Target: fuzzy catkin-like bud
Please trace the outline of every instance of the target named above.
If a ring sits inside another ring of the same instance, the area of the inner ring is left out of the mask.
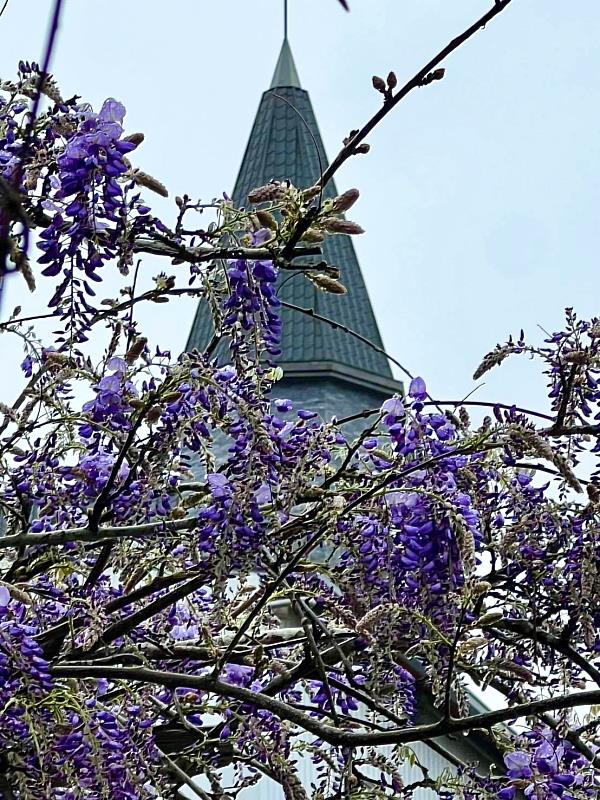
[[[168,190],[160,181],[147,173],[140,170],[135,170],[132,177],[137,184],[145,187],[164,197],[168,197]]]
[[[341,270],[335,266],[326,264],[326,262],[324,262],[318,266],[320,266],[324,274],[331,278],[338,280],[341,274]]]
[[[143,142],[145,138],[144,134],[140,132],[136,132],[124,137],[123,141],[134,144],[135,146],[139,146]]]
[[[389,88],[389,89],[393,90],[397,85],[397,79],[396,74],[392,71],[390,71],[387,78],[387,84]]]
[[[253,204],[272,201],[279,199],[283,196],[285,189],[284,185],[278,181],[274,181],[266,185],[252,190],[248,194],[248,201]]]
[[[348,289],[339,281],[323,273],[319,273],[315,275],[309,275],[309,279],[321,290],[332,294],[346,294]]]
[[[515,348],[511,345],[500,346],[499,344],[494,350],[487,353],[473,375],[473,379],[477,380],[495,366],[499,365],[511,354],[515,352]]]
[[[16,412],[4,403],[0,401],[0,414],[2,414],[10,419],[15,422],[18,422],[18,416]]]
[[[501,610],[497,609],[491,609],[486,612],[476,621],[475,626],[478,627],[485,627],[493,625],[497,623],[504,618],[504,614]]]
[[[269,230],[274,230],[278,227],[275,219],[273,215],[269,212],[265,210],[260,210],[256,212],[256,217],[261,227],[271,229]]]
[[[29,260],[25,257],[22,261],[20,266],[20,270],[24,278],[29,290],[32,292],[36,290],[36,284],[34,276],[29,264]]]
[[[322,224],[325,230],[331,233],[353,235],[365,233],[364,231],[357,223],[337,217],[331,217],[323,219]]]
[[[588,359],[587,353],[583,350],[572,350],[563,354],[562,358],[564,362],[577,365],[581,365],[585,364]]]
[[[310,228],[301,236],[302,242],[317,243],[323,242],[325,238],[325,234],[321,231],[315,228]]]
[[[44,78],[40,77],[39,91],[45,95],[56,104],[62,104],[64,101],[62,97],[58,86],[55,80],[51,75],[48,75]]]
[[[180,506],[177,506],[171,510],[171,517],[174,519],[184,519],[187,515],[186,509]]]
[[[137,360],[144,350],[146,346],[147,342],[147,337],[139,337],[135,339],[132,345],[126,353],[125,358],[128,364],[133,364]]]
[[[350,209],[358,199],[360,194],[358,189],[354,188],[348,190],[332,200],[332,208],[334,212],[341,213]]]
[[[319,195],[323,188],[319,185],[315,185],[310,187],[302,192],[302,194],[304,201],[310,200]]]
[[[17,245],[13,238],[9,236],[9,245],[11,257],[15,264],[17,269],[23,276],[28,287],[31,292],[35,291],[36,287],[35,277],[34,276],[28,259],[26,255]]]

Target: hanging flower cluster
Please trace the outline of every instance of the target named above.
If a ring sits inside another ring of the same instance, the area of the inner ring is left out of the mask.
[[[17,82],[0,83],[0,175],[18,200],[11,213],[0,207],[12,267],[54,285],[49,308],[61,328],[49,335],[33,331],[18,310],[1,326],[24,343],[24,390],[14,404],[0,403],[0,793],[15,800],[167,797],[197,776],[211,797],[233,795],[269,776],[290,800],[305,800],[312,788],[300,778],[299,760],[311,765],[316,797],[420,798],[423,789],[454,800],[586,799],[598,791],[596,706],[600,704],[600,491],[598,484],[600,323],[567,313],[565,329],[535,347],[522,334],[487,354],[477,375],[521,352],[541,360],[548,383],[548,407],[538,412],[500,403],[484,417],[475,400],[437,403],[422,377],[411,378],[405,396],[383,397],[347,420],[323,418],[312,408],[295,407],[278,364],[282,325],[276,285],[294,265],[285,245],[317,191],[272,184],[253,194],[254,201],[271,204],[255,214],[235,209],[227,199],[207,205],[178,197],[170,226],[153,217],[138,187],[163,192],[160,184],[127,161],[143,137],[124,133],[125,108],[111,98],[96,112],[74,99],[65,102],[51,79],[44,84],[50,103],[27,134],[26,105],[39,83],[39,67],[22,63]],[[174,358],[152,339],[162,329],[161,304],[186,295],[199,296],[215,327],[207,347]],[[465,733],[488,758],[432,775],[411,746]],[[302,242],[358,230],[339,216],[359,196],[352,190],[324,204]],[[127,274],[135,256],[166,257],[177,268],[157,275],[149,290]],[[501,710],[475,712],[468,687],[494,688]],[[118,296],[96,301],[94,288],[111,269],[121,278]],[[211,208],[216,218],[203,229],[189,228],[183,216]],[[155,331],[141,331],[136,312],[141,302],[152,304]],[[339,291],[339,285],[320,264],[317,283]],[[357,438],[348,432],[359,416],[364,425]],[[28,265],[28,236],[38,265]],[[525,734],[510,724],[526,719]]]

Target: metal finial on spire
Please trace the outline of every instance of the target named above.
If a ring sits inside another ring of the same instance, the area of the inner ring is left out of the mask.
[[[284,22],[284,38],[270,88],[272,89],[286,86],[290,86],[300,88],[300,82],[291,51],[288,39],[288,0],[283,0]]]

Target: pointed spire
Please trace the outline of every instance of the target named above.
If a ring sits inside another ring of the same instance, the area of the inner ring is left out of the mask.
[[[284,39],[270,87],[272,89],[283,87],[290,87],[301,88],[300,81],[291,50],[287,37]]]
[[[345,332],[347,328],[382,349],[382,342],[365,283],[351,239],[346,234],[328,237],[323,246],[323,260],[341,269],[342,281],[348,289],[348,295],[332,295],[321,292],[301,273],[286,275],[279,288],[280,298],[289,305],[281,310],[283,332],[279,362],[290,380],[309,381],[313,379],[339,381],[386,395],[399,390],[400,384],[394,382],[387,358],[381,353]],[[232,196],[235,206],[246,206],[249,191],[272,180],[288,180],[298,188],[312,187],[328,164],[327,158],[309,95],[301,86],[287,37],[285,36],[270,88],[263,94],[246,149]],[[212,322],[206,307],[201,301],[188,341],[187,349],[203,348],[212,336]],[[294,311],[291,306],[309,309],[337,323],[335,328],[300,311]],[[324,198],[331,198],[338,193],[332,180],[325,189]],[[368,399],[362,398],[356,407],[365,408]]]

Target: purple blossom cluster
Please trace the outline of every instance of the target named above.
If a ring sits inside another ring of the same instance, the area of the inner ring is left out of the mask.
[[[513,800],[518,797],[520,790],[526,798],[545,800],[575,800],[581,798],[598,796],[589,762],[568,742],[562,739],[554,732],[548,729],[533,730],[524,736],[521,743],[522,748],[508,753],[504,758],[508,780],[508,785],[498,790],[497,796],[498,800]]]
[[[103,701],[101,688],[91,686],[85,695],[70,697],[68,687],[50,676],[50,666],[39,643],[40,626],[24,603],[11,597],[7,588],[0,585],[0,745],[3,755],[4,774],[15,796],[26,798],[56,797],[62,800],[100,800],[108,790],[112,797],[122,800],[153,796],[156,779],[154,774],[157,757],[151,734],[152,722],[138,705],[126,703],[119,712]]]
[[[277,269],[272,261],[259,260],[251,262],[239,260],[229,263],[227,275],[230,288],[229,293],[223,303],[223,323],[225,330],[231,331],[233,352],[239,351],[245,341],[245,349],[254,345],[243,336],[252,330],[257,335],[262,347],[269,357],[273,358],[280,355],[281,323],[279,311],[280,302],[276,294]],[[252,234],[252,246],[260,246],[272,233],[267,229],[262,229]]]
[[[294,767],[296,758],[311,753],[323,797],[375,791],[382,797],[411,798],[397,769],[404,747],[389,760],[369,745],[379,733],[400,743],[426,734],[417,725],[423,697],[438,709],[442,727],[472,713],[463,686],[465,678],[497,690],[517,718],[519,703],[556,701],[599,681],[600,588],[598,454],[600,323],[567,313],[566,327],[534,349],[520,336],[486,355],[478,375],[515,353],[541,357],[549,383],[549,409],[540,413],[498,403],[483,420],[471,420],[467,409],[478,401],[437,404],[421,377],[411,378],[407,393],[363,412],[365,432],[353,440],[346,427],[280,396],[275,368],[281,337],[277,267],[270,259],[228,258],[221,282],[195,245],[228,241],[230,229],[189,233],[181,220],[190,198],[178,198],[174,232],[153,217],[138,192],[139,176],[126,158],[141,139],[124,136],[124,106],[109,99],[98,112],[55,95],[25,148],[23,119],[40,69],[23,63],[17,85],[0,90],[0,175],[17,189],[39,232],[39,263],[56,288],[49,307],[65,326],[43,343],[17,319],[6,325],[25,342],[25,389],[17,403],[0,407],[0,790],[17,800],[51,796],[64,800],[172,796],[187,768],[207,775],[214,797],[226,795],[218,770],[234,763],[237,792],[265,771],[292,800],[305,797]],[[546,714],[561,736],[534,720],[525,736],[504,727],[497,736],[511,742],[501,778],[466,763],[434,785],[440,796],[474,800],[580,800],[597,795],[596,719],[578,726],[575,714],[556,705]],[[218,332],[213,346],[174,358],[141,335],[133,313],[140,298],[156,304],[188,291],[201,274]],[[141,296],[135,281],[96,307],[93,286],[114,263],[125,278],[140,233],[177,263],[192,259],[188,274],[163,275]],[[236,211],[239,241],[284,252],[277,230],[255,230],[256,219]],[[86,342],[89,332],[106,329],[108,336],[102,359]],[[15,258],[25,242],[13,219],[8,226]],[[360,769],[374,766],[380,777],[369,781]],[[302,197],[290,186],[276,200]],[[416,790],[433,787],[425,770]],[[0,230],[8,225],[0,203]],[[171,750],[165,728],[178,742]]]

